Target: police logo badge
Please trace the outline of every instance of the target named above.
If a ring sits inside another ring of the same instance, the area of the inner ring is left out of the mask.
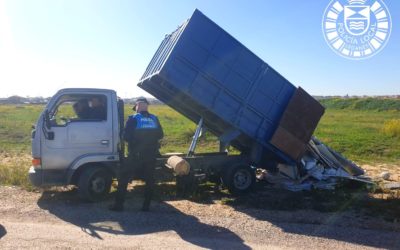
[[[382,0],[333,0],[328,6],[323,17],[323,31],[325,39],[330,47],[338,54],[346,58],[353,59],[365,59],[374,56],[384,48],[390,37],[392,24],[390,14],[387,7]]]

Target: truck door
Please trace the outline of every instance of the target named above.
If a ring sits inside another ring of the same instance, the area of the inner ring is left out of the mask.
[[[51,121],[51,130],[54,134],[54,139],[42,138],[42,165],[44,169],[44,182],[49,184],[54,183],[60,183],[64,181],[67,169],[76,161],[84,157],[91,156],[101,156],[113,154],[113,136],[111,94],[66,94],[60,96],[55,106],[49,110]]]

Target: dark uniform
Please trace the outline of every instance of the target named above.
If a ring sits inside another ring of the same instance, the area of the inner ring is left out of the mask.
[[[154,172],[156,164],[156,158],[159,154],[159,140],[163,138],[163,131],[161,126],[157,117],[146,111],[135,114],[129,117],[126,123],[124,138],[128,143],[129,154],[123,165],[118,178],[118,185],[115,204],[110,208],[113,210],[122,211],[128,184],[132,178],[142,178],[145,182],[145,196],[142,210],[148,211],[153,193],[154,183]]]

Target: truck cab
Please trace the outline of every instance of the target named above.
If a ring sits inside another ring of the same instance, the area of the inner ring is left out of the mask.
[[[76,185],[79,189],[79,195],[83,198],[94,201],[108,193],[114,176],[122,158],[124,150],[122,138],[123,121],[123,103],[117,96],[115,91],[106,89],[71,88],[59,90],[50,100],[41,114],[32,133],[32,166],[29,171],[29,178],[34,186]]]

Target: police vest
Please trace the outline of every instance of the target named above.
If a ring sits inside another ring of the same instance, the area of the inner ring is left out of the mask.
[[[139,113],[137,114],[135,114],[132,118],[136,120],[136,128],[134,129],[141,130],[154,129],[158,129],[158,124],[156,116],[155,116],[151,114],[149,116],[145,116]]]

